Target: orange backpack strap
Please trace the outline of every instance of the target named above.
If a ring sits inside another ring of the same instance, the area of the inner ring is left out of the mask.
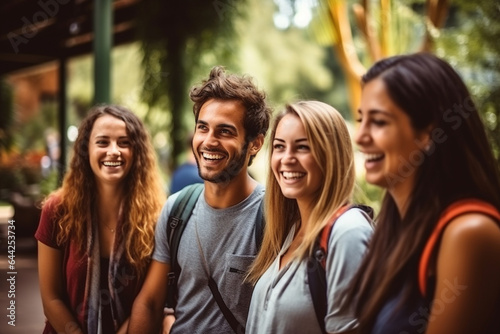
[[[328,224],[323,228],[315,242],[314,249],[307,262],[308,268],[307,273],[308,283],[312,299],[317,320],[323,333],[326,333],[324,320],[327,313],[327,292],[326,263],[329,237],[333,227],[338,218],[349,209],[355,207],[364,211],[370,220],[373,214],[373,210],[369,206],[351,204],[340,207],[331,217]]]
[[[320,249],[324,250],[325,255],[323,259],[321,260],[321,264],[325,269],[326,265],[326,255],[328,248],[328,242],[330,234],[331,231],[333,226],[337,219],[349,209],[353,206],[350,205],[344,205],[338,209],[332,217],[329,222],[323,229],[321,233],[320,240]]]
[[[500,221],[500,213],[495,207],[488,203],[477,199],[465,199],[453,203],[447,207],[441,216],[424,248],[423,252],[420,259],[418,276],[419,284],[419,288],[421,295],[425,297],[427,292],[427,280],[428,276],[427,273],[430,260],[436,246],[447,224],[455,218],[463,214],[475,212],[476,213],[482,213],[492,217]]]

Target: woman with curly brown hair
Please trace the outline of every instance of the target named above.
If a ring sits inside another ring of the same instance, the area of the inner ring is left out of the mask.
[[[81,123],[69,170],[61,187],[49,196],[44,205],[39,227],[35,235],[38,241],[39,282],[43,306],[47,321],[44,333],[125,333],[133,301],[141,287],[154,245],[154,226],[164,200],[154,151],[149,137],[140,119],[130,111],[120,106],[104,105],[93,108]]]

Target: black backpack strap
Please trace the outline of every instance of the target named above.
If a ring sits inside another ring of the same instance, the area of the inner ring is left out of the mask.
[[[168,284],[167,305],[169,307],[174,308],[176,304],[177,290],[177,281],[179,276],[180,270],[177,260],[177,254],[180,238],[194,207],[203,188],[203,184],[194,184],[183,189],[176,199],[172,208],[167,227],[167,235],[169,240],[171,256],[171,270],[169,274]],[[208,285],[215,299],[225,318],[235,333],[245,333],[245,327],[239,323],[231,311],[225,303],[214,279],[209,277]],[[255,224],[255,240],[258,251],[262,243],[265,223],[263,205],[263,199],[259,206]]]
[[[218,289],[217,284],[213,278],[209,277],[208,285],[218,305],[226,320],[229,324],[233,331],[237,334],[241,333],[245,333],[245,327],[239,323],[231,311],[227,306],[224,301]]]
[[[374,212],[373,208],[367,205],[359,204],[355,204],[351,206],[354,208],[358,208],[360,211],[370,223],[371,225],[373,222],[374,216]]]
[[[238,322],[234,315],[225,303],[219,290],[217,284],[213,278],[209,277],[208,285],[216,302],[218,305],[226,320],[229,324],[233,331],[238,334],[241,333],[245,333],[245,327]],[[262,242],[264,230],[265,222],[264,212],[263,208],[263,204],[264,200],[262,199],[260,203],[258,211],[256,216],[255,227],[255,240],[257,251],[260,249]]]
[[[319,235],[315,243],[312,254],[308,259],[307,267],[308,283],[315,311],[318,322],[323,333],[327,333],[324,320],[326,316],[328,307],[327,296],[326,270],[325,269],[328,246],[328,241],[335,222],[342,214],[352,208],[356,208],[360,209],[369,222],[373,217],[373,210],[371,207],[364,205],[349,205],[340,209],[329,224],[325,227]]]
[[[167,234],[170,250],[171,265],[168,277],[167,306],[173,308],[176,306],[177,296],[177,281],[179,276],[180,270],[177,260],[177,255],[179,244],[179,242],[187,222],[200,195],[205,185],[197,183],[183,188],[177,197],[172,208],[168,219],[167,228]]]
[[[314,256],[309,256],[307,266],[308,274],[308,282],[311,295],[317,320],[323,333],[326,334],[324,317],[325,318],[327,312],[326,279],[326,272],[320,262],[316,260]]]

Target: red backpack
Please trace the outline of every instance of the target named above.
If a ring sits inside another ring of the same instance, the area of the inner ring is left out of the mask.
[[[423,297],[425,297],[427,293],[427,287],[428,269],[430,258],[434,255],[436,247],[444,230],[450,221],[463,214],[470,213],[482,213],[492,217],[500,222],[500,212],[495,207],[488,203],[477,199],[464,199],[453,203],[445,209],[425,246],[420,259],[418,277],[419,285],[419,289]]]

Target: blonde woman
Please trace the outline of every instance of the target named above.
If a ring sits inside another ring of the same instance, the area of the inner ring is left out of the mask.
[[[355,181],[355,175],[352,146],[347,127],[341,115],[332,107],[324,103],[315,101],[301,101],[287,106],[283,112],[276,117],[271,134],[270,169],[268,175],[265,199],[266,217],[266,228],[262,247],[247,278],[255,284],[247,325],[247,333],[323,333],[349,333],[357,327],[357,321],[351,308],[342,306],[343,293],[351,278],[355,273],[362,258],[372,231],[371,225],[359,209],[351,209],[342,214],[336,221],[329,238],[326,265],[327,295],[327,313],[324,320],[326,328],[322,328],[316,317],[307,278],[307,259],[312,251],[316,238],[340,208],[350,203]]]
[[[39,227],[35,235],[38,241],[39,280],[43,307],[47,320],[44,333],[125,333],[133,301],[141,287],[153,248],[154,226],[164,201],[154,152],[147,132],[139,118],[130,111],[120,106],[105,105],[93,108],[81,123],[69,171],[65,177],[62,187],[49,196],[44,205]]]

